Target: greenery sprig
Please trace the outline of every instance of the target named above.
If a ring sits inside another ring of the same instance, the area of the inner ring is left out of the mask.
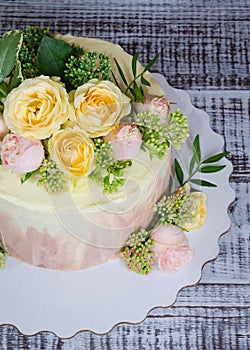
[[[229,152],[222,152],[209,157],[204,160],[202,160],[200,145],[199,134],[194,139],[192,147],[193,155],[190,161],[189,166],[188,173],[188,177],[184,180],[184,172],[178,160],[175,158],[174,164],[176,177],[181,186],[189,182],[196,185],[210,187],[217,187],[217,185],[208,181],[202,179],[192,178],[198,173],[212,173],[219,172],[227,166],[225,165],[206,165],[209,164],[216,163],[229,154]]]
[[[103,180],[104,192],[109,193],[118,192],[119,188],[124,185],[126,181],[124,177],[123,179],[125,169],[133,164],[131,160],[119,160],[114,162],[107,168],[107,173],[106,177],[105,175]]]
[[[143,146],[148,149],[151,159],[155,157],[160,159],[164,158],[170,145],[168,137],[168,131],[162,123],[162,119],[160,115],[153,115],[148,112],[137,113],[136,119],[136,123],[142,135]]]
[[[105,193],[113,193],[118,191],[120,187],[124,185],[125,181],[126,181],[124,177],[124,172],[126,168],[132,166],[132,160],[121,160],[115,161],[112,156],[113,152],[111,142],[104,142],[102,138],[95,138],[94,141],[95,145],[94,149],[96,158],[95,168],[93,172],[92,172],[90,176],[93,180],[102,185]]]
[[[143,86],[151,86],[151,83],[145,78],[144,74],[151,69],[151,68],[159,58],[159,54],[158,54],[151,60],[149,62],[145,67],[142,72],[138,73],[137,70],[137,66],[138,62],[139,52],[138,52],[133,55],[132,60],[132,69],[133,79],[129,82],[128,82],[122,69],[118,61],[114,58],[115,63],[119,74],[126,88],[124,92],[126,96],[129,92],[133,96],[135,101],[137,100],[143,103],[144,101],[144,95]],[[115,82],[118,87],[119,87],[118,81],[113,72],[112,71],[112,75]]]
[[[190,221],[192,219],[193,203],[190,199],[190,194],[188,190],[183,186],[181,187],[177,187],[175,191],[172,195],[164,196],[154,205],[153,209],[158,215],[158,222],[161,224],[172,224],[177,226],[183,229],[185,223]]]
[[[176,149],[180,149],[182,147],[181,146],[188,136],[188,126],[187,117],[183,114],[181,113],[179,109],[176,109],[176,111],[172,113],[168,116],[167,122],[167,126],[166,128],[168,132],[168,138],[171,143]]]
[[[37,179],[37,185],[40,186],[44,186],[45,189],[50,193],[58,193],[64,191],[66,188],[66,180],[65,180],[63,172],[59,169],[54,161],[45,159],[42,164],[38,170]]]
[[[184,115],[177,109],[176,111],[170,114],[165,122],[162,121],[162,117],[159,115],[152,115],[151,113],[147,112],[138,113],[136,117],[136,123],[140,130],[142,134],[143,146],[149,149],[150,154],[150,158],[157,157],[160,159],[164,158],[171,143],[175,148],[179,149],[185,140],[188,135],[187,117]]]
[[[128,270],[136,272],[143,275],[147,274],[153,270],[154,266],[154,257],[155,259],[154,253],[152,249],[154,245],[154,241],[151,237],[151,232],[144,229],[138,232],[130,234],[127,240],[125,246],[121,250],[121,258],[127,266]]]

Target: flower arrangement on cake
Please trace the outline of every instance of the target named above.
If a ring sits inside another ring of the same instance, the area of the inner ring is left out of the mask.
[[[126,184],[126,171],[133,165],[133,160],[141,149],[149,154],[150,159],[158,158],[163,161],[172,147],[179,149],[188,136],[188,128],[187,117],[177,109],[171,113],[167,96],[144,93],[151,84],[147,74],[157,60],[158,54],[143,68],[139,69],[139,52],[132,55],[131,66],[132,77],[129,81],[118,59],[106,56],[104,52],[88,51],[77,45],[68,43],[58,35],[52,35],[48,29],[31,27],[24,30],[13,30],[5,34],[0,42],[0,169],[7,169],[19,175],[21,185],[30,180],[36,186],[43,187],[51,196],[55,196],[67,190],[68,186],[77,188],[78,182],[87,177],[93,182],[102,187],[104,193],[111,195],[121,190]],[[142,274],[147,274],[156,266],[165,273],[176,271],[190,262],[194,256],[184,232],[199,228],[206,221],[206,195],[193,189],[192,184],[215,187],[213,183],[194,177],[198,173],[208,173],[221,171],[226,166],[214,164],[226,156],[227,151],[202,159],[198,134],[193,141],[193,152],[187,173],[176,158],[173,163],[173,186],[156,200],[152,208],[153,216],[149,225],[130,234],[119,253],[129,270]],[[0,250],[0,267],[4,266],[7,250],[2,239]]]

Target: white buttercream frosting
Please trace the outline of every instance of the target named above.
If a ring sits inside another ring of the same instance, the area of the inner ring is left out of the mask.
[[[171,161],[171,152],[169,152],[164,160],[150,159],[148,153],[141,150],[133,161],[133,165],[125,171],[126,184],[122,190],[112,195],[104,195],[102,187],[93,182],[89,177],[84,177],[75,184],[69,183],[69,191],[55,195],[49,195],[43,187],[37,187],[34,177],[21,184],[19,175],[0,165],[0,227],[1,239],[9,254],[34,265],[63,270],[88,268],[117,257],[117,253],[129,234],[141,227],[147,227],[152,217],[152,207],[156,201],[168,187]],[[131,56],[124,52],[119,46],[99,40],[84,38],[76,38],[69,35],[59,37],[64,40],[82,46],[88,51],[101,51],[109,56],[117,58],[127,77],[131,77]],[[160,86],[148,72],[146,77],[152,84],[146,92],[162,96],[163,92]],[[137,69],[144,69],[139,65]]]

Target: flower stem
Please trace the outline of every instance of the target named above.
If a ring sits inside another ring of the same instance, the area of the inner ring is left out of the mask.
[[[141,73],[134,77],[134,79],[130,82],[125,91],[125,96],[129,90],[131,86],[139,77],[143,75],[144,72],[141,72]]]

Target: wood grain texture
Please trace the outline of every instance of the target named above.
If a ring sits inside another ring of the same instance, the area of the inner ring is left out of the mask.
[[[145,63],[159,51],[161,56],[154,70],[165,75],[172,86],[187,90],[195,106],[206,111],[210,116],[210,122],[212,129],[224,137],[226,150],[230,151],[229,159],[233,162],[234,171],[231,177],[231,184],[236,193],[236,200],[229,210],[232,226],[231,230],[219,239],[220,254],[216,261],[207,264],[203,269],[201,281],[197,286],[183,289],[172,307],[153,309],[142,323],[137,325],[121,324],[106,335],[100,336],[87,332],[82,332],[67,340],[58,338],[50,332],[44,332],[29,337],[21,335],[18,330],[10,326],[0,326],[0,349],[131,349],[192,349],[245,350],[250,349],[249,331],[250,327],[250,272],[249,260],[250,212],[249,195],[250,163],[249,159],[250,149],[250,50],[250,13],[248,0],[218,0],[136,1],[79,1],[19,1],[0,1],[0,35],[12,28],[23,28],[29,25],[51,26],[51,30],[81,36],[99,37],[119,44],[128,52],[140,51],[141,62]]]

